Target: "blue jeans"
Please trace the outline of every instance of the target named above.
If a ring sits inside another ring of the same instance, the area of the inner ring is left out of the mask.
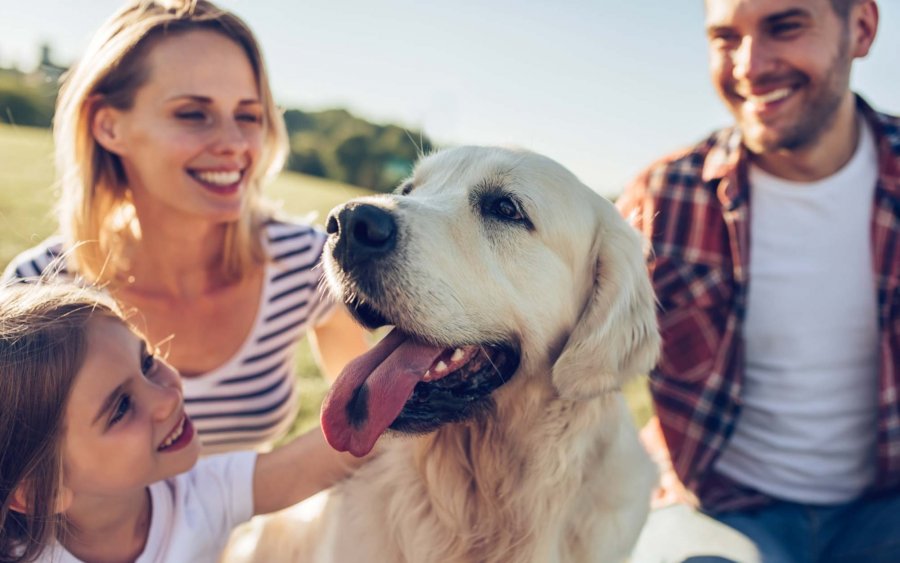
[[[900,492],[883,496],[866,498],[845,504],[830,506],[805,505],[787,502],[779,502],[758,510],[729,512],[710,516],[746,535],[756,544],[765,563],[900,563]],[[691,557],[684,562],[696,563],[728,560],[716,557]]]

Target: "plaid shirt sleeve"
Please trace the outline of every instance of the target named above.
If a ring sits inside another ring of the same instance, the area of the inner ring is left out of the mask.
[[[653,165],[637,178],[617,202],[620,212],[642,232],[650,243],[647,253],[648,265],[659,302],[659,319],[663,342],[661,360],[650,376],[654,404],[676,474],[688,488],[696,493],[704,470],[722,447],[735,412],[736,390],[733,384],[733,363],[739,360],[739,348],[736,344],[738,317],[735,311],[737,291],[730,254],[729,235],[714,183],[709,185],[702,180],[702,172],[707,154],[719,139],[713,137],[691,150],[670,156]]]

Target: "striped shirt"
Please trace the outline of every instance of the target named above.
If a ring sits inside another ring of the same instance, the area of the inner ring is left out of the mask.
[[[648,262],[660,305],[659,320],[664,343],[661,360],[649,376],[654,404],[675,471],[687,488],[696,494],[703,508],[713,512],[762,506],[771,500],[761,493],[740,485],[712,470],[733,430],[740,411],[745,351],[742,336],[748,287],[750,190],[747,178],[749,156],[736,129],[722,129],[688,150],[664,158],[647,169],[618,200],[617,206],[650,239],[652,250]],[[871,224],[873,260],[878,321],[879,371],[876,491],[900,487],[900,365],[900,148],[900,119],[875,112],[859,97],[857,107],[876,135],[879,167]]]
[[[183,380],[186,411],[194,423],[206,454],[241,449],[260,449],[280,437],[290,428],[297,411],[296,378],[293,373],[296,344],[305,335],[306,329],[318,323],[331,311],[333,302],[320,287],[322,269],[318,266],[326,234],[307,225],[273,221],[265,225],[263,243],[267,258],[260,306],[250,334],[230,359],[214,370]],[[49,268],[58,268],[57,275],[74,278],[65,265],[55,260],[62,251],[61,239],[54,237],[20,254],[7,267],[4,278],[28,279],[40,276]]]

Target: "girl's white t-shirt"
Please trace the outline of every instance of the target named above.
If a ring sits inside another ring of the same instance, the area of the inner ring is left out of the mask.
[[[202,563],[218,561],[233,529],[253,516],[252,483],[257,454],[253,452],[240,452],[210,456],[200,460],[194,468],[187,472],[150,486],[152,514],[145,550],[134,563]],[[38,563],[84,563],[55,542],[37,559]]]

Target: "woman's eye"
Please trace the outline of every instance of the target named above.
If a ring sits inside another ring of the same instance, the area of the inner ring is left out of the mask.
[[[185,111],[176,113],[176,117],[181,120],[190,121],[203,121],[206,117],[205,113],[198,111]]]
[[[117,404],[109,423],[109,427],[118,423],[128,412],[132,407],[132,400],[129,394],[122,395]]]
[[[235,117],[239,121],[250,123],[262,123],[262,116],[257,114],[253,114],[247,113],[249,114],[240,114]]]

